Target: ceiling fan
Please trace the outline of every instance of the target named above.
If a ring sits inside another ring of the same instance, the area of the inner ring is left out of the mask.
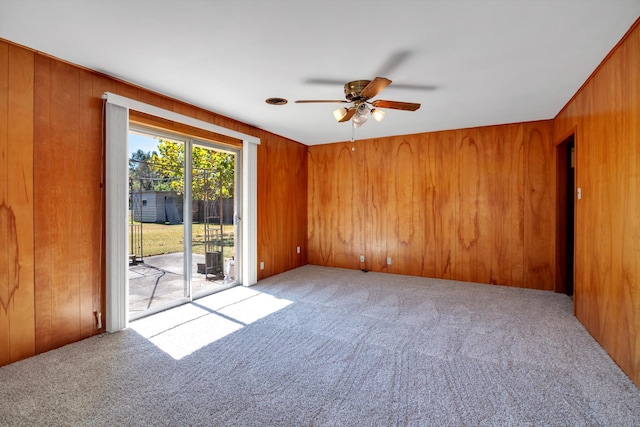
[[[358,80],[349,82],[344,85],[344,89],[346,100],[296,100],[295,103],[354,103],[349,107],[345,107],[338,109],[333,112],[334,116],[338,122],[343,122],[352,121],[354,127],[359,127],[367,121],[367,114],[370,113],[378,122],[384,118],[385,112],[379,109],[394,109],[408,111],[415,111],[420,108],[420,104],[414,103],[384,100],[379,100],[369,101],[392,83],[389,79],[382,77],[377,77],[372,80]]]

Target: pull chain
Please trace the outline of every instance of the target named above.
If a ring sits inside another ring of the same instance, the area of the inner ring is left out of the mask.
[[[354,139],[355,131],[355,122],[352,121],[352,135],[351,139],[352,147],[352,151],[355,151],[355,137]]]

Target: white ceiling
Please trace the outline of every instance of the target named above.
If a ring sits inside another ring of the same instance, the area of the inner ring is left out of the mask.
[[[640,0],[382,0],[173,0],[0,0],[0,37],[116,77],[309,145],[350,140],[351,124],[336,122],[331,113],[339,104],[294,104],[295,99],[344,99],[343,86],[347,81],[385,76],[394,82],[376,98],[422,103],[418,112],[388,110],[384,122],[369,121],[355,132],[358,139],[552,118],[557,114],[640,15]],[[283,106],[270,106],[263,101],[269,97],[284,97],[290,102]]]

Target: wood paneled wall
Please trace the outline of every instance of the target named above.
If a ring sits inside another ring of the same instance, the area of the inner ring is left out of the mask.
[[[625,372],[640,386],[640,64],[640,26],[637,22],[578,93],[555,118],[555,136],[558,143],[571,132],[575,132],[576,154],[576,187],[582,188],[582,199],[576,201],[575,284],[575,310],[578,318]]]
[[[0,39],[0,234],[0,365],[73,342],[100,332],[96,326],[95,312],[104,312],[105,299],[104,248],[103,242],[104,198],[101,186],[102,132],[102,93],[108,91],[231,129],[260,137],[262,142],[258,149],[258,179],[260,195],[258,201],[258,257],[265,262],[265,269],[259,273],[261,278],[306,264],[306,146],[241,123],[47,56]],[[301,255],[296,253],[296,246],[301,246]]]
[[[314,264],[440,278],[550,290],[554,289],[554,232],[552,186],[553,141],[551,120],[526,123],[420,134],[368,140],[309,147],[308,209],[309,263]],[[365,263],[359,263],[359,255],[365,255]],[[387,265],[387,257],[391,258],[391,265]]]

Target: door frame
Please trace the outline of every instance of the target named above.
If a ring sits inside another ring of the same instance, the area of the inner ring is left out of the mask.
[[[105,180],[106,184],[105,239],[106,301],[105,326],[106,332],[114,332],[124,329],[128,326],[128,254],[126,253],[128,196],[128,157],[129,109],[168,120],[242,140],[241,160],[242,164],[242,212],[239,217],[242,243],[241,268],[238,272],[238,283],[249,287],[257,282],[257,147],[260,143],[260,138],[229,129],[109,92],[105,92],[102,96],[104,104],[105,118]]]
[[[574,150],[574,188],[573,195],[574,203],[573,216],[574,214],[573,225],[574,230],[573,252],[574,259],[573,268],[573,283],[574,309],[576,294],[575,270],[576,226],[577,208],[575,188],[577,183],[577,176],[578,172],[577,163],[578,144],[577,141],[577,130],[574,128],[556,143],[556,229],[555,284],[555,292],[560,293],[566,293],[567,289],[567,284],[565,279],[567,275],[567,226],[568,204],[565,197],[568,181],[568,175],[567,166],[569,159],[568,148],[572,139]]]

